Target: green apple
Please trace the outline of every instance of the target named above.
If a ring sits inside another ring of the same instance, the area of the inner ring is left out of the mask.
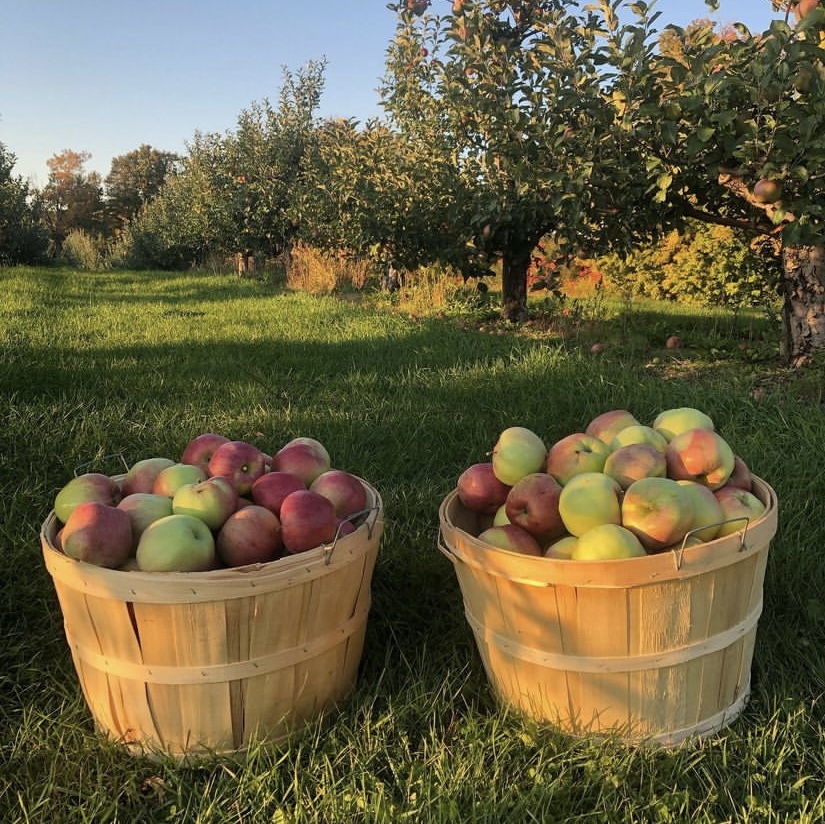
[[[725,518],[720,504],[713,491],[703,484],[689,480],[680,480],[676,482],[685,489],[691,497],[693,506],[693,518],[688,532],[692,535],[697,537],[702,542],[710,541],[717,537],[721,523]]]
[[[153,522],[172,513],[172,500],[167,496],[144,492],[134,492],[122,498],[117,507],[126,512],[132,523],[133,544],[135,548],[143,531]]]
[[[574,476],[562,489],[559,499],[559,511],[564,527],[572,536],[580,536],[596,526],[606,523],[621,524],[621,510],[620,503],[622,491],[618,483],[609,476],[599,472],[587,472]]]
[[[506,512],[506,503],[499,506],[499,507],[494,514],[492,525],[497,526],[504,525],[510,523],[509,519]]]
[[[520,426],[512,426],[501,432],[492,452],[492,465],[495,476],[503,483],[512,487],[520,478],[543,469],[546,461],[547,449],[542,439],[530,429]]]
[[[720,526],[717,537],[721,537],[732,534],[741,530],[764,514],[766,507],[764,503],[751,492],[737,487],[725,486],[713,492],[722,509],[724,523]]]
[[[614,478],[624,490],[630,485],[635,481],[645,477],[665,477],[667,468],[665,455],[648,443],[631,443],[613,450],[607,458],[603,469],[604,473]]]
[[[215,542],[212,532],[204,521],[192,515],[173,513],[154,522],[145,529],[139,540],[136,552],[136,558],[140,570],[146,572],[166,571],[193,572],[214,569],[216,562]]]
[[[570,556],[571,560],[594,561],[617,560],[645,556],[646,552],[639,540],[633,533],[621,525],[610,523],[605,523],[592,528],[578,538]]]
[[[544,551],[544,556],[549,558],[560,559],[570,559],[575,548],[578,540],[577,536],[567,535],[550,544]]]
[[[625,491],[621,506],[621,523],[637,537],[647,551],[657,551],[681,541],[693,523],[693,504],[689,493],[673,479],[660,477],[647,477],[634,482]]]
[[[616,435],[611,443],[611,449],[615,450],[621,447],[637,443],[645,443],[651,445],[663,454],[667,445],[667,441],[663,435],[651,426],[640,424],[636,424],[624,428]]]
[[[79,475],[68,481],[58,492],[54,501],[54,513],[61,523],[65,524],[74,508],[81,503],[94,501],[115,507],[121,497],[121,491],[119,485],[113,478],[101,473],[90,472]]]
[[[533,556],[541,556],[542,552],[540,544],[531,534],[518,525],[512,524],[488,527],[478,535],[478,539],[485,543],[497,548]]]
[[[693,407],[677,407],[662,411],[656,416],[651,426],[669,442],[677,435],[687,430],[699,428],[711,430],[716,430],[713,421],[707,414]]]
[[[122,484],[122,494],[126,496],[137,492],[144,493],[152,493],[155,480],[160,471],[175,464],[172,459],[164,457],[151,457],[136,461],[128,470]]]
[[[169,499],[173,497],[178,488],[186,484],[197,483],[206,479],[207,475],[199,466],[179,462],[160,470],[154,481],[151,492],[155,494],[166,495]]]
[[[600,414],[591,420],[585,429],[585,433],[598,438],[609,445],[620,431],[631,425],[636,425],[640,423],[632,413],[624,409],[613,409]]]
[[[172,511],[176,514],[180,513],[193,515],[204,521],[211,530],[217,531],[237,508],[237,494],[234,487],[226,477],[214,476],[196,483],[184,484],[176,490],[172,499]]]
[[[560,484],[564,485],[575,475],[585,472],[601,472],[611,451],[610,447],[597,437],[583,433],[572,433],[555,442],[548,450],[545,467],[545,471],[556,479]]]
[[[735,456],[729,444],[715,431],[703,428],[694,428],[679,433],[670,440],[665,455],[667,466],[667,476],[675,480],[694,480],[703,484],[714,490],[725,485],[733,472],[735,464]]]

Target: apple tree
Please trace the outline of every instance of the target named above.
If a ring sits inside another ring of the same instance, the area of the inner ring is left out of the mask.
[[[28,184],[18,175],[13,174],[16,157],[0,142],[0,265],[32,264],[38,262],[45,254],[48,240],[40,217],[40,203],[36,192],[31,191]]]

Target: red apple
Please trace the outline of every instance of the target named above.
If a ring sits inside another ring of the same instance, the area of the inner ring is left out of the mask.
[[[101,473],[92,472],[78,475],[67,482],[58,492],[54,501],[54,507],[55,515],[61,523],[65,524],[75,507],[82,503],[94,501],[111,506],[116,506],[122,495],[119,485],[114,479]]]
[[[333,503],[336,515],[340,519],[345,519],[364,511],[367,505],[367,494],[364,485],[355,475],[343,470],[331,469],[318,476],[310,485],[309,489],[326,497]]]
[[[124,496],[134,493],[152,493],[155,480],[160,471],[175,464],[172,459],[164,457],[151,457],[136,461],[128,470],[122,484],[122,492]]]
[[[600,414],[591,420],[585,429],[585,433],[595,437],[607,444],[611,444],[616,435],[623,429],[632,425],[636,425],[640,423],[631,412],[624,409],[613,409]]]
[[[92,564],[113,569],[121,566],[132,553],[133,541],[131,520],[126,512],[114,506],[96,501],[86,501],[74,507],[62,531],[61,542],[64,553],[69,557]]]
[[[245,496],[250,493],[252,485],[256,479],[264,475],[267,470],[268,456],[257,447],[250,443],[241,440],[227,441],[227,442],[216,447],[209,461],[208,474],[212,476],[219,476],[227,478],[233,486],[238,495]]]
[[[264,474],[253,482],[250,493],[253,502],[266,508],[279,516],[281,505],[285,497],[292,492],[306,488],[302,479],[294,473],[274,470]]]
[[[200,482],[183,485],[176,490],[172,499],[172,509],[174,513],[190,514],[201,519],[213,532],[218,530],[237,508],[237,493],[229,480],[221,476],[212,476]]]
[[[566,484],[574,475],[584,472],[602,472],[606,460],[611,451],[610,446],[595,436],[584,433],[572,433],[555,442],[548,451],[545,466],[545,471],[552,476],[562,485]]]
[[[734,456],[734,468],[726,484],[728,486],[734,486],[748,491],[752,491],[752,475],[748,466],[744,460],[739,456]]]
[[[627,489],[633,482],[645,477],[665,477],[667,468],[665,455],[650,444],[644,443],[635,443],[620,447],[609,454],[604,465],[604,473],[614,478],[623,489]]]
[[[219,434],[209,432],[198,435],[187,444],[182,453],[180,460],[181,463],[192,464],[201,467],[205,473],[209,474],[209,462],[216,448],[221,445],[228,442],[229,439]]]
[[[675,544],[683,539],[693,522],[693,504],[689,493],[676,481],[669,478],[657,477],[647,477],[634,482],[625,491],[621,506],[621,524],[635,535],[646,550],[656,551]]]
[[[718,489],[726,483],[734,468],[735,458],[733,451],[726,441],[715,431],[704,428],[694,428],[680,433],[671,439],[665,453],[667,464],[667,476],[675,480],[693,480],[704,484],[713,490]]]
[[[672,335],[667,338],[666,343],[666,348],[671,349],[677,349],[682,347],[682,339],[676,335]]]
[[[522,527],[543,544],[554,540],[564,535],[567,531],[562,521],[559,509],[559,501],[563,486],[552,475],[542,472],[537,472],[525,476],[515,483],[508,494],[505,504],[505,512],[510,523]]]
[[[321,474],[331,468],[331,460],[328,452],[324,445],[314,438],[306,437],[298,437],[291,440],[275,453],[272,458],[272,471],[290,472],[299,476],[307,488]]]
[[[335,513],[334,505],[329,499],[318,493],[305,489],[293,492],[286,496],[281,506],[280,517],[284,548],[291,554],[303,552],[331,542],[335,537],[339,520]]]
[[[741,530],[764,514],[766,508],[762,501],[751,492],[740,488],[729,486],[725,486],[713,491],[721,507],[724,521],[719,529],[717,537],[729,535]]]
[[[265,507],[253,504],[242,508],[231,514],[218,532],[216,538],[216,548],[219,558],[228,566],[240,566],[256,563],[266,563],[282,556],[283,544],[280,521],[274,513]]]
[[[542,556],[542,549],[537,540],[528,532],[518,525],[511,524],[492,526],[484,530],[478,535],[478,539],[485,543],[498,548],[533,556]]]
[[[498,479],[493,470],[492,462],[479,462],[469,466],[460,474],[457,484],[457,494],[462,504],[469,510],[487,515],[492,515],[504,504],[511,487]]]

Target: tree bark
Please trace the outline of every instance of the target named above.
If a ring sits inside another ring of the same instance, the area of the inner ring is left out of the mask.
[[[785,246],[782,251],[783,328],[782,355],[793,366],[803,366],[813,354],[825,352],[825,246]]]
[[[531,255],[535,245],[529,244],[513,249],[508,249],[504,254],[502,260],[502,307],[501,314],[504,319],[513,322],[523,322],[528,318],[527,303],[527,274],[531,261]]]

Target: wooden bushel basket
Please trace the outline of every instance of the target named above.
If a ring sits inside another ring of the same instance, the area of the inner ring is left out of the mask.
[[[496,695],[505,704],[537,720],[551,723],[572,734],[611,733],[629,740],[672,745],[690,737],[716,733],[741,714],[750,692],[750,674],[769,546],[778,526],[778,505],[775,492],[767,483],[756,477],[753,491],[766,505],[766,513],[733,534],[703,544],[639,558],[599,562],[530,557],[487,546],[475,537],[487,523],[463,507],[454,489],[440,505],[441,550],[454,564],[463,599],[466,618],[473,632],[484,667]]]
[[[41,526],[41,543],[46,566],[52,578],[63,615],[65,633],[86,702],[99,730],[138,753],[170,755],[177,758],[244,752],[253,741],[282,742],[293,730],[335,708],[354,687],[363,647],[371,595],[371,579],[383,528],[383,507],[379,492],[363,480],[368,496],[368,507],[358,528],[331,544],[264,564],[195,573],[121,571],[105,569],[67,557],[53,546],[58,524],[52,511]]]

